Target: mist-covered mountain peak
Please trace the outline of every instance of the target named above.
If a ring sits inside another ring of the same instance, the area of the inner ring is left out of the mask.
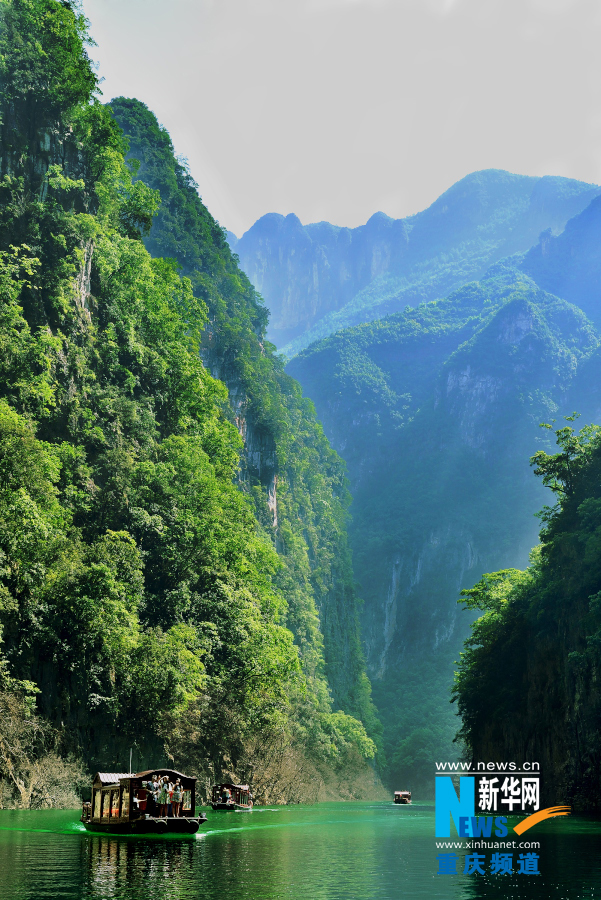
[[[381,212],[374,213],[364,225],[352,229],[324,222],[302,225],[295,215],[268,214],[260,218],[234,245],[242,267],[264,299],[271,314],[268,336],[287,356],[291,357],[313,342],[349,326],[368,322],[447,294],[471,280],[482,278],[491,264],[503,258],[530,250],[544,230],[559,235],[568,220],[585,209],[601,188],[571,179],[551,176],[522,176],[494,168],[469,174],[448,189],[425,210],[403,219],[394,219]]]

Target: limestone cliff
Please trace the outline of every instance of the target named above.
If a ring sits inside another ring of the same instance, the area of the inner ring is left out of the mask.
[[[297,216],[269,214],[257,221],[234,246],[241,265],[257,289],[266,299],[271,315],[268,333],[270,340],[281,346],[300,336],[329,313],[335,312],[352,299],[355,294],[380,276],[398,268],[408,245],[408,229],[404,220],[394,220],[382,213],[375,213],[364,226],[354,229],[336,227],[326,222],[303,226]]]
[[[272,316],[267,336],[290,357],[315,341],[348,326],[367,322],[448,293],[472,279],[480,278],[493,262],[517,252],[529,250],[544,229],[554,234],[562,231],[569,218],[582,211],[599,192],[598,187],[562,178],[516,176],[496,169],[473,173],[451,187],[426,210],[404,219],[394,220],[378,212],[364,225],[350,230],[323,222],[303,226],[295,215],[268,214],[257,221],[240,239],[230,239],[245,272],[265,299]]]

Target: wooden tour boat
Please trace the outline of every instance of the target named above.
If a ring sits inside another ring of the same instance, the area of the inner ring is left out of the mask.
[[[237,785],[230,783],[224,783],[213,786],[211,803],[213,810],[229,811],[242,810],[251,810],[253,806],[252,796],[248,785]]]
[[[81,820],[88,831],[105,832],[116,834],[194,834],[206,820],[206,814],[195,816],[196,788],[196,779],[168,769],[153,769],[137,773],[97,773],[93,782],[91,802],[84,803]],[[161,816],[150,787],[152,775],[167,776],[173,784],[179,777],[183,793],[180,816]]]
[[[395,791],[394,796],[394,804],[411,804],[411,791]]]

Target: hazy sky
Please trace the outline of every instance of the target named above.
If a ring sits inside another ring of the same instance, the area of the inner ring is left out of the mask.
[[[558,174],[601,183],[601,0],[168,0],[82,0],[97,46],[91,54],[99,63],[105,98],[133,95],[146,103],[170,132],[177,153],[187,158],[206,205],[220,223],[240,235],[264,212],[296,213],[304,223],[325,219],[340,225],[358,226],[379,209],[397,218],[425,208],[445,189],[471,171],[492,167],[528,174]]]

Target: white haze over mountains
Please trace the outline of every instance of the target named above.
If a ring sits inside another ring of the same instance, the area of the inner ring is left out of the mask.
[[[601,4],[596,0],[169,0],[82,0],[97,45],[91,53],[99,62],[105,100],[121,94],[144,100],[170,132],[177,152],[186,157],[207,206],[223,225],[240,235],[265,212],[296,213],[304,223],[326,220],[339,225],[358,226],[379,209],[396,218],[419,211],[467,173],[494,167],[530,175],[557,174],[592,182],[601,182]]]

